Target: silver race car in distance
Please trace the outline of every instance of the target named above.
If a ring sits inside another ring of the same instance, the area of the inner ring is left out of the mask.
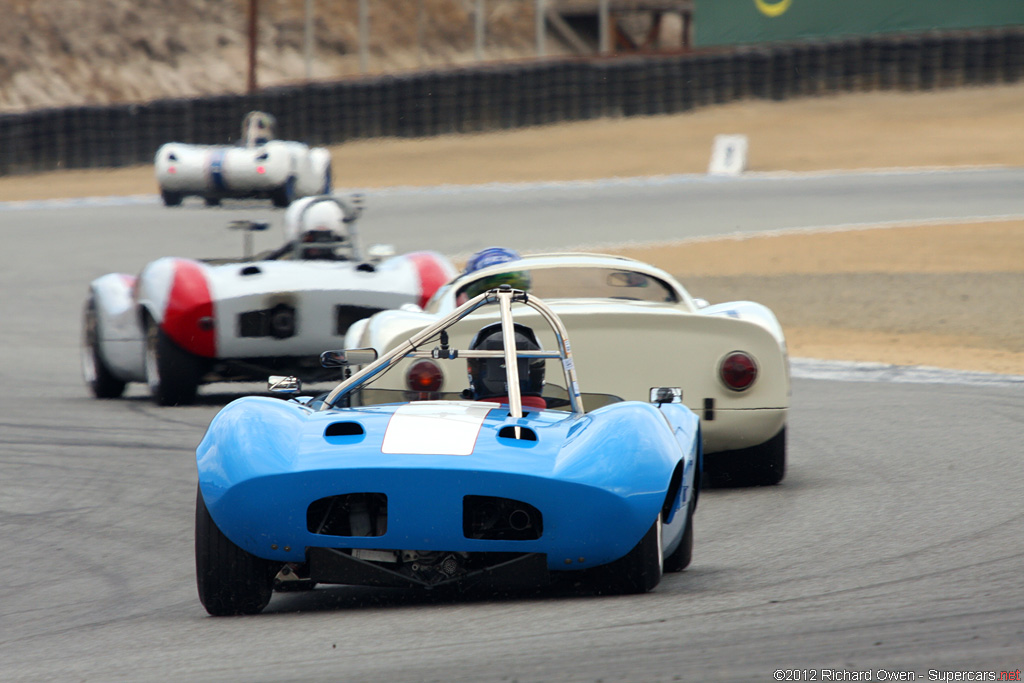
[[[226,198],[269,198],[276,207],[285,207],[298,198],[330,193],[332,188],[331,154],[326,148],[312,148],[301,142],[276,140],[273,136],[274,117],[262,112],[250,112],[242,124],[243,139],[236,145],[200,145],[171,142],[161,146],[155,156],[155,172],[162,199],[166,206],[179,206],[186,196],[201,196],[207,205],[216,205]]]

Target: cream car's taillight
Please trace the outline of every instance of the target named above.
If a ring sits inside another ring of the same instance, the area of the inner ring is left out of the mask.
[[[758,370],[756,363],[750,355],[741,351],[734,351],[726,356],[722,361],[719,368],[720,379],[730,389],[734,391],[744,391],[750,388],[756,381]]]

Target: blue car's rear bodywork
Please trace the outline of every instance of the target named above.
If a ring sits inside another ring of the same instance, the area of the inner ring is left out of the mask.
[[[306,562],[307,548],[352,548],[430,551],[544,553],[550,570],[579,570],[611,562],[633,549],[661,510],[665,511],[664,548],[669,553],[683,535],[686,511],[699,463],[698,423],[694,414],[679,404],[616,403],[583,415],[551,410],[534,410],[517,419],[509,417],[507,406],[469,402],[426,402],[316,411],[299,402],[248,396],[229,405],[214,419],[196,454],[201,492],[214,522],[232,542],[257,557],[284,562]],[[378,536],[315,534],[316,520],[310,518],[310,506],[325,498],[364,493],[382,494],[386,499],[386,526]],[[537,539],[467,538],[466,496],[482,496],[522,501],[539,512]],[[417,420],[451,425],[451,429],[424,426],[422,438],[417,438]],[[388,436],[401,452],[385,447]],[[515,439],[514,426],[523,428]]]
[[[379,358],[373,349],[327,351],[321,358],[326,367],[344,367],[345,379],[322,398],[289,400],[250,396],[232,402],[215,417],[197,450],[199,489],[196,511],[196,568],[200,598],[211,615],[256,613],[268,605],[273,587],[328,583],[429,588],[454,584],[530,584],[546,582],[553,572],[583,572],[615,592],[639,593],[655,588],[664,571],[679,571],[690,563],[693,540],[691,522],[700,486],[701,438],[698,417],[683,404],[679,387],[652,387],[650,403],[601,396],[604,405],[586,413],[564,325],[544,303],[506,285],[473,298],[451,314]],[[499,394],[478,394],[487,400],[443,400],[420,385],[401,403],[375,401],[368,383],[407,359],[467,363],[478,387],[486,380]],[[500,334],[499,348],[475,344],[465,349],[450,348],[448,328],[483,305],[499,304],[501,328],[488,327],[488,345]],[[539,311],[555,333],[557,349],[545,351],[512,321],[513,302]],[[565,388],[545,382],[545,363],[561,370]],[[297,390],[296,378],[276,377],[272,386]],[[353,375],[349,365],[364,366]]]

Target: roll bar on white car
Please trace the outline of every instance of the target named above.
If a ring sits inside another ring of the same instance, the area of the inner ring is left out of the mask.
[[[517,358],[559,359],[563,370],[572,413],[584,414],[584,409],[567,332],[558,316],[541,300],[506,284],[474,297],[437,322],[415,334],[407,340],[370,363],[335,387],[324,400],[321,410],[331,409],[340,398],[365,384],[400,360],[407,358],[427,358],[445,360],[460,358],[504,358],[509,396],[510,417],[517,418],[523,417]],[[460,350],[448,348],[446,330],[481,307],[495,304],[499,306],[503,337],[503,350]],[[525,305],[537,311],[549,325],[555,337],[557,350],[516,350],[515,345],[514,324],[511,306],[513,302]],[[363,364],[375,355],[372,349],[354,349],[343,351],[328,351],[320,356],[323,364],[330,366]],[[421,350],[419,346],[439,336],[440,345],[430,350]]]

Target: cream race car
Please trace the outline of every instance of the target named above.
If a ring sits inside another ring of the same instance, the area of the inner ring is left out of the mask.
[[[249,112],[243,123],[243,137],[238,145],[197,145],[174,142],[163,144],[155,155],[155,174],[165,206],[179,206],[186,196],[201,196],[208,205],[218,205],[223,198],[269,198],[275,206],[286,207],[297,198],[330,193],[332,186],[331,156],[327,148],[311,148],[302,143],[273,139],[273,117],[263,112]]]
[[[575,253],[534,255],[508,260],[486,256],[492,250],[476,262],[478,269],[465,273],[441,288],[420,312],[405,310],[381,312],[353,324],[345,338],[346,348],[372,347],[383,354],[441,317],[449,314],[466,298],[505,283],[543,298],[564,322],[572,337],[574,361],[588,381],[585,391],[614,395],[624,400],[647,400],[653,387],[674,385],[683,389],[683,402],[701,417],[708,474],[713,482],[729,485],[776,484],[785,476],[786,430],[790,391],[789,363],[783,331],[773,312],[761,304],[745,301],[709,305],[692,297],[670,274],[645,263],[617,256]],[[437,364],[427,358],[411,366],[403,377],[384,376],[379,387],[404,389],[410,397],[448,391],[467,382],[463,373],[450,376],[452,364]],[[486,314],[472,315],[466,331],[450,330],[452,348],[464,348],[472,331],[480,327]],[[542,339],[545,348],[552,348],[553,339]],[[522,322],[533,325],[528,313]]]

